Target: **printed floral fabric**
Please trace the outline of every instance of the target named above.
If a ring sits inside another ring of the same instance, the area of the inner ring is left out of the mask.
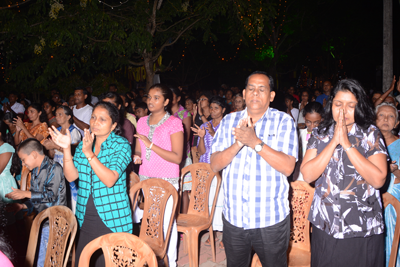
[[[337,239],[360,237],[366,237],[384,232],[384,222],[382,212],[382,203],[379,191],[367,183],[364,179],[357,171],[352,164],[342,146],[338,144],[325,170],[315,183],[315,192],[308,219],[316,227]],[[349,140],[362,155],[366,158],[381,153],[388,155],[381,133],[375,126],[371,125],[367,130],[364,130],[357,125],[355,123],[348,135]],[[321,153],[333,137],[334,131],[334,126],[330,126],[327,135],[319,134],[316,128],[313,130],[312,135],[308,142],[307,149],[317,149],[317,154]]]

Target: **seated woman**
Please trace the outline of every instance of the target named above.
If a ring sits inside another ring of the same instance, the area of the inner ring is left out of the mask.
[[[400,139],[395,135],[393,133],[394,128],[399,124],[398,117],[398,113],[396,107],[392,104],[385,102],[383,102],[376,107],[376,124],[381,132],[387,146],[387,149],[391,160],[390,169],[390,178],[389,186],[387,191],[395,197],[400,200],[400,171],[398,167],[400,158]],[[388,266],[390,257],[397,215],[392,205],[389,205],[384,211],[386,231],[385,232],[385,242],[386,264]],[[400,255],[398,252],[397,257],[397,266],[400,266]]]
[[[308,219],[313,225],[311,255],[311,266],[358,266],[369,267],[382,266],[384,262],[384,224],[380,193],[378,189],[384,185],[387,173],[387,151],[380,131],[373,125],[374,111],[370,106],[365,91],[357,81],[350,79],[345,79],[338,82],[325,106],[326,112],[323,121],[318,128],[313,130],[307,146],[307,150],[301,166],[301,172],[305,181],[309,183],[315,182],[315,191]]]
[[[31,123],[25,123],[18,117],[14,120],[14,124],[16,127],[16,133],[14,136],[14,141],[16,146],[20,144],[23,141],[29,138],[34,138],[38,140],[42,145],[50,133],[48,133],[47,117],[46,113],[43,111],[41,105],[33,103],[28,108],[28,116]],[[30,190],[31,181],[31,176],[30,172],[27,178],[26,190]],[[27,169],[24,164],[22,168],[22,174]]]
[[[246,106],[245,101],[243,97],[243,95],[244,94],[240,93],[235,96],[234,105],[234,111],[232,112],[237,112],[242,111],[244,110]]]
[[[77,200],[76,213],[80,229],[76,247],[76,262],[79,262],[80,255],[84,247],[92,240],[102,235],[114,232],[125,232],[132,233],[132,215],[127,191],[126,174],[125,170],[131,159],[131,148],[127,140],[120,135],[119,116],[118,110],[114,105],[104,102],[99,102],[94,106],[90,121],[91,133],[85,128],[83,140],[78,146],[73,159],[71,152],[71,135],[68,129],[65,136],[54,128],[49,132],[55,144],[63,148],[64,156],[64,174],[66,179],[71,182],[79,178],[79,187]],[[101,252],[91,257],[96,266],[105,266],[105,260]]]
[[[71,144],[72,154],[74,154],[76,146],[78,145],[82,138],[80,133],[78,129],[73,125],[73,112],[69,107],[61,105],[56,111],[56,116],[57,124],[62,125],[56,129],[62,134],[66,135],[68,130],[70,134],[71,138]],[[48,151],[51,158],[52,158],[62,166],[63,166],[64,155],[62,147],[57,145],[52,139],[46,139],[43,144]],[[78,189],[77,185],[74,181],[69,183],[70,187],[71,199],[71,210],[75,213],[77,197]]]
[[[219,127],[220,123],[224,116],[226,109],[226,102],[223,98],[219,97],[213,97],[210,101],[210,109],[212,120],[203,124],[199,128],[196,124],[192,129],[195,134],[199,137],[197,146],[199,154],[201,155],[199,162],[210,163],[211,149],[212,141],[216,131]],[[222,233],[223,228],[222,215],[223,207],[223,203],[224,199],[222,187],[221,186],[217,199],[212,226],[214,231],[221,231]],[[210,193],[210,200],[209,205],[211,209],[212,206],[212,201],[214,198],[217,184],[217,180],[215,178],[211,184]],[[219,244],[220,249],[224,248],[222,240]],[[210,245],[210,238],[206,241],[206,245]]]

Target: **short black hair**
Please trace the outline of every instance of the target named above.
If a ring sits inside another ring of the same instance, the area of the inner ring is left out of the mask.
[[[321,115],[322,118],[324,115],[324,109],[322,105],[318,102],[314,101],[316,102],[311,102],[306,105],[302,111],[303,117],[307,116],[305,115],[307,114],[316,113]]]
[[[135,108],[135,109],[142,108],[144,110],[148,109],[147,104],[145,102],[141,102],[137,104]]]
[[[80,90],[82,90],[84,95],[88,95],[88,90],[87,92],[86,88],[82,87],[77,87],[73,90],[75,91]]]
[[[36,139],[34,138],[29,138],[25,140],[18,146],[17,151],[17,153],[22,152],[25,154],[29,155],[34,151],[35,151],[41,155],[44,155],[43,148],[42,144]]]
[[[268,77],[269,81],[270,92],[271,92],[275,90],[274,85],[274,81],[273,77],[266,72],[264,71],[254,71],[254,72],[250,74],[247,78],[245,82],[245,89],[247,86],[249,78],[253,75],[258,74],[264,75]]]

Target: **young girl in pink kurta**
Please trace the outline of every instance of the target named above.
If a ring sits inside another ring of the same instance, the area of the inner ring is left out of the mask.
[[[141,181],[150,178],[160,178],[168,181],[175,186],[175,185],[179,185],[179,165],[165,160],[151,150],[146,151],[146,147],[142,141],[140,141],[140,145],[142,153],[142,163],[139,170],[139,176]],[[166,150],[171,151],[171,141],[170,136],[175,133],[183,131],[182,121],[168,113],[166,113],[162,120],[157,125],[149,125],[149,119],[151,115],[141,118],[137,124],[137,133],[148,136],[149,140],[153,142],[153,145],[156,145]]]
[[[182,160],[183,150],[183,142],[184,138],[182,121],[178,118],[171,116],[172,92],[169,88],[161,84],[155,84],[149,90],[147,104],[151,114],[140,119],[137,124],[137,140],[135,149],[134,164],[141,164],[139,171],[140,180],[152,178],[159,178],[168,181],[178,190],[179,186],[179,164]],[[170,267],[176,267],[176,262],[177,238],[178,236],[176,224],[176,219],[172,226],[167,254]],[[171,215],[172,207],[172,197],[167,202],[164,220],[164,238],[166,235]],[[135,216],[139,215],[136,212]]]

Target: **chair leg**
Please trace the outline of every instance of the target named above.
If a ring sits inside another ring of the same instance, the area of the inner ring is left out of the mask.
[[[189,259],[189,266],[192,267],[198,267],[199,265],[199,254],[198,239],[199,233],[196,231],[190,231],[186,233],[187,241],[188,241]]]
[[[76,254],[75,256],[76,250],[76,243],[75,240],[72,248],[72,256],[71,267],[75,267],[75,260]]]
[[[187,238],[185,234],[183,234],[183,240],[182,240],[184,247],[183,246],[184,250],[184,253],[187,254],[188,254],[188,242]]]
[[[169,259],[167,254],[165,255],[163,261],[164,259],[164,265],[165,267],[169,267]]]
[[[216,262],[216,256],[215,241],[214,234],[212,226],[212,224],[209,229],[210,236],[211,250],[212,250],[213,262]]]

